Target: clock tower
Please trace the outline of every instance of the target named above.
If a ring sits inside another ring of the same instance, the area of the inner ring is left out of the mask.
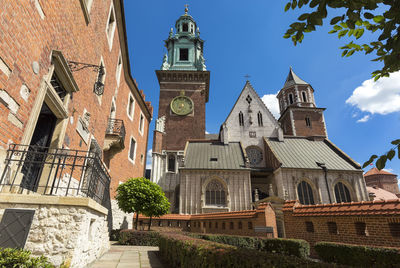
[[[174,192],[179,193],[178,167],[182,160],[183,154],[187,140],[205,138],[205,105],[209,97],[209,88],[210,72],[206,70],[203,48],[204,42],[200,37],[200,32],[194,19],[189,15],[187,5],[184,14],[175,22],[175,29],[171,28],[169,35],[165,42],[167,52],[164,56],[160,70],[155,70],[160,86],[160,92],[158,114],[153,140],[153,158],[151,180],[160,184],[171,201],[171,207],[178,202],[177,197]]]

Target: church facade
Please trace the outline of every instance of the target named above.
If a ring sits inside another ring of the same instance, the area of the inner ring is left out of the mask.
[[[161,185],[171,202],[171,213],[194,214],[216,212],[248,210],[262,200],[279,201],[298,199],[302,204],[334,203],[369,200],[361,167],[328,139],[326,124],[323,113],[325,109],[317,107],[312,86],[300,78],[290,69],[287,79],[277,96],[280,109],[280,119],[275,119],[248,80],[226,119],[221,125],[218,135],[205,135],[205,105],[208,101],[209,89],[209,73],[204,65],[203,44],[194,19],[186,11],[177,21],[175,35],[172,29],[165,43],[168,51],[164,58],[161,70],[156,72],[160,85],[159,109],[153,143],[153,159],[151,180]]]

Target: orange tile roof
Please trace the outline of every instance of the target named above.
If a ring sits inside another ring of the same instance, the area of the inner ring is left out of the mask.
[[[379,215],[393,215],[400,216],[400,199],[393,199],[391,200],[384,200],[364,201],[360,202],[340,203],[329,204],[311,205],[302,205],[297,202],[291,201],[287,201],[284,206],[283,209],[284,212],[293,212],[293,216],[335,216],[358,215],[366,216]]]
[[[159,217],[154,217],[151,219],[160,220],[158,219],[167,220],[190,220],[190,216],[192,215],[171,214],[167,214]],[[151,218],[140,214],[139,217],[139,219],[148,219]],[[134,217],[135,219],[135,216]]]
[[[392,173],[391,173],[382,169],[383,170],[379,170],[375,167],[373,168],[372,168],[364,174],[364,177],[372,175],[382,174],[387,175],[397,175]]]
[[[366,186],[367,190],[369,193],[373,193],[375,196],[374,195],[374,200],[389,200],[399,198],[393,193],[378,187],[372,187]]]

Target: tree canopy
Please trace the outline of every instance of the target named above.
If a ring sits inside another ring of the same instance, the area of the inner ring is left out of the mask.
[[[170,204],[160,186],[152,182],[145,178],[132,178],[127,181],[119,185],[117,189],[117,193],[116,198],[119,208],[123,211],[127,213],[136,213],[135,229],[137,230],[138,214],[142,214],[149,217],[165,215],[169,210]]]
[[[283,38],[290,38],[294,44],[301,43],[304,38],[304,33],[315,31],[317,26],[322,26],[328,15],[328,8],[334,9],[341,14],[330,19],[330,24],[333,28],[329,33],[333,34],[337,32],[338,38],[346,36],[356,40],[360,39],[366,31],[372,33],[377,39],[367,43],[358,44],[353,41],[341,47],[343,56],[349,57],[356,52],[364,52],[365,54],[376,53],[376,58],[372,60],[384,63],[382,69],[376,70],[372,72],[372,76],[377,80],[382,77],[387,77],[392,73],[400,70],[400,0],[294,0],[290,0],[285,7],[285,11],[298,8],[307,7],[311,12],[301,14],[296,21],[290,25]],[[369,160],[363,164],[363,169],[376,160],[375,164],[378,169],[383,169],[386,165],[387,160],[392,160],[395,156],[397,151],[398,158],[400,159],[400,138],[391,142],[393,147],[388,151],[380,156],[372,155]]]

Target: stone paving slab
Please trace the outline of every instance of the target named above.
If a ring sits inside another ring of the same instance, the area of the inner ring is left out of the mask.
[[[88,266],[88,268],[140,268],[162,268],[163,266],[155,253],[159,251],[158,247],[132,246],[127,246],[117,245],[113,244],[107,253],[93,263]]]

